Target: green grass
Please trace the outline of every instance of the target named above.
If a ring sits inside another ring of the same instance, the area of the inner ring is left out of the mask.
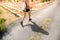
[[[2,18],[0,18],[0,24],[5,23],[6,19]]]
[[[6,26],[5,23],[6,19],[2,18],[0,18],[0,31],[5,31],[6,30]]]
[[[47,2],[51,0],[49,0],[41,0],[41,2],[44,2],[42,3]]]

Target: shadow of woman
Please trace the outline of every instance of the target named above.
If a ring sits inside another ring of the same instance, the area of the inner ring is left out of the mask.
[[[25,26],[31,26],[32,31],[37,32],[44,33],[42,34],[49,35],[49,33],[37,25],[35,22],[31,21],[33,24],[29,24]]]

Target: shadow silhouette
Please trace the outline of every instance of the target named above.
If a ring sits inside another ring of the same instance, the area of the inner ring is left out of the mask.
[[[5,37],[5,33],[7,33],[8,35],[8,30],[7,29],[4,31],[0,31],[0,40],[1,40],[4,35]]]
[[[37,32],[44,33],[42,34],[49,35],[49,33],[37,25],[35,22],[31,21],[33,24],[29,24],[25,26],[31,26],[32,31]]]
[[[1,40],[4,34],[4,32],[0,31],[0,38]]]

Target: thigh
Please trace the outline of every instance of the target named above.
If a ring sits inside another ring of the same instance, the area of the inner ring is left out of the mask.
[[[26,13],[27,12],[23,11],[23,15],[25,18],[26,14]]]

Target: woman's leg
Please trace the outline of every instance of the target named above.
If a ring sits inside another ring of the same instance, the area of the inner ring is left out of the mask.
[[[33,20],[31,18],[31,12],[29,11],[28,13],[29,17],[29,21]]]
[[[26,12],[24,12],[24,16],[22,21],[24,21],[24,20],[26,16]]]
[[[24,10],[24,16],[22,21],[21,22],[22,27],[24,27],[23,22],[26,16],[26,12]]]

